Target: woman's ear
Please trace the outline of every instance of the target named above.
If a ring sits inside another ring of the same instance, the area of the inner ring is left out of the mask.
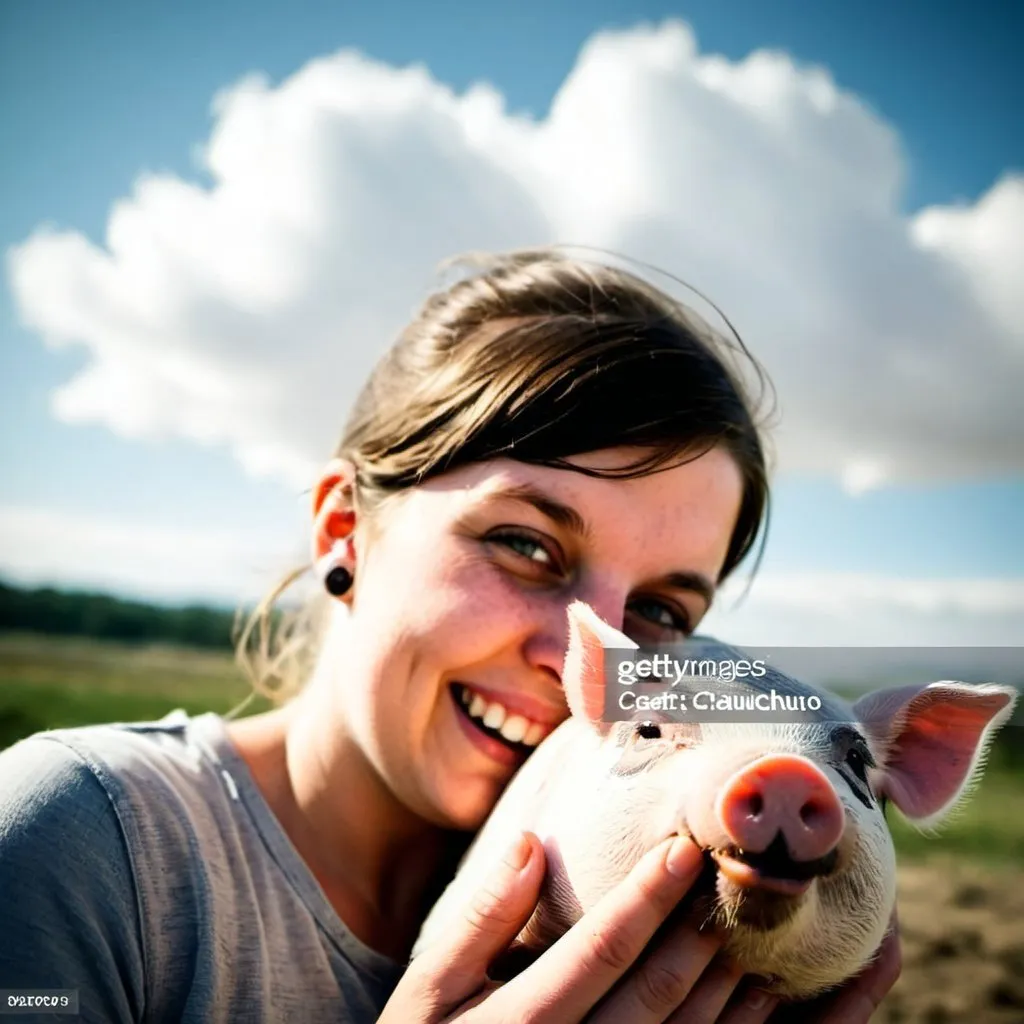
[[[355,467],[350,461],[338,458],[330,461],[321,474],[313,489],[313,509],[312,554],[313,562],[318,562],[345,540],[350,547],[356,523],[356,516],[353,503],[352,490],[355,478]],[[354,558],[354,548],[346,553]]]

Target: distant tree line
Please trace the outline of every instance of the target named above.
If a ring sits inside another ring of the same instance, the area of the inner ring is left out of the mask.
[[[235,616],[233,612],[197,605],[182,607],[165,607],[122,599],[99,593],[61,591],[50,587],[30,589],[0,583],[0,630],[79,636],[134,642],[168,642],[203,648],[231,648]]]

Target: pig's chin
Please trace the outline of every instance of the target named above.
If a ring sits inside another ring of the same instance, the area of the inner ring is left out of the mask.
[[[726,932],[732,931],[739,927],[759,932],[768,932],[786,925],[803,905],[812,882],[792,882],[788,880],[761,877],[724,851],[704,850],[705,866],[701,876],[684,901],[696,917]]]
[[[684,901],[685,912],[725,933],[743,932],[754,933],[771,943],[771,933],[788,925],[811,897],[816,871],[803,872],[800,868],[776,865],[768,858],[755,858],[729,847],[714,849],[704,847],[704,870]]]
[[[715,879],[716,908],[715,919],[728,927],[741,926],[761,932],[768,932],[783,926],[793,918],[803,903],[811,882],[792,883],[788,880],[765,879],[761,882],[739,881],[732,872],[715,859],[718,864]]]
[[[741,850],[731,845],[711,846],[703,844],[705,869],[692,895],[696,908],[707,920],[728,931],[740,926],[760,932],[770,932],[787,924],[805,903],[816,878],[830,875],[836,867],[836,852],[816,861],[798,862],[791,858],[780,834],[767,850],[757,853]]]
[[[816,889],[834,871],[832,860],[802,864],[780,858],[770,850],[758,857],[731,847],[712,849],[704,848],[705,868],[684,902],[685,912],[726,935],[725,951],[746,971],[772,979],[765,987],[786,999],[807,999],[847,976],[817,961],[809,971],[794,958],[795,944],[799,944],[809,917],[818,913],[821,893]]]
[[[752,854],[730,848],[711,851],[711,858],[717,869],[716,888],[720,904],[732,922],[763,931],[775,929],[787,923],[802,905],[816,878],[830,875],[835,867],[835,852],[814,862],[797,862],[790,859],[780,840],[762,854]]]

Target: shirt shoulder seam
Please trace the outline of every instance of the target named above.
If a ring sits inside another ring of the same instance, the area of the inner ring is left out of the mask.
[[[50,733],[33,737],[39,740],[46,740],[57,743],[72,753],[90,773],[102,790],[109,803],[116,822],[120,839],[129,868],[132,893],[138,917],[138,939],[142,958],[143,978],[143,1005],[141,1009],[141,1019],[145,1019],[147,1006],[152,1005],[150,988],[149,951],[147,944],[145,923],[148,919],[138,880],[137,866],[125,821],[131,814],[130,806],[115,778],[102,762],[92,757],[70,738]]]

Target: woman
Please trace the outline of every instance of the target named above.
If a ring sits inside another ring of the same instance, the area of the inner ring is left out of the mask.
[[[464,848],[531,747],[567,715],[560,686],[568,603],[579,598],[639,641],[680,641],[699,624],[718,586],[751,549],[760,531],[768,496],[762,444],[739,377],[755,365],[676,303],[630,274],[541,252],[504,257],[429,300],[363,388],[336,454],[313,491],[313,552],[323,589],[309,629],[271,637],[260,618],[257,675],[264,687],[276,676],[279,708],[239,722],[177,713],[158,723],[72,730],[29,738],[0,757],[0,987],[77,989],[86,1021],[498,1021],[764,1021],[774,1004],[717,955],[719,940],[684,926],[642,950],[697,876],[700,854],[682,838],[649,854],[618,889],[535,964],[501,988],[486,973],[531,914],[544,870],[544,852],[532,835],[511,851],[449,939],[404,968],[419,927]],[[863,1022],[899,972],[895,939],[872,970],[847,987],[823,1019]]]

